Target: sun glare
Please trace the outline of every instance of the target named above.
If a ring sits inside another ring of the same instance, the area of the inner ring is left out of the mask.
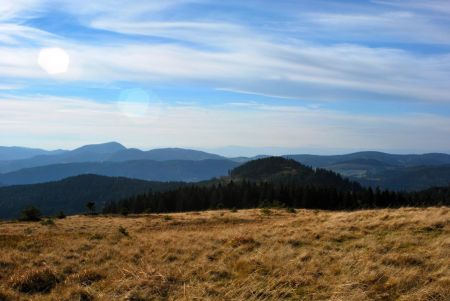
[[[38,62],[39,66],[49,74],[53,75],[60,74],[67,72],[70,62],[70,58],[66,51],[60,48],[44,48],[39,52]]]
[[[126,116],[133,119],[140,118],[144,118],[148,121],[155,121],[159,116],[161,109],[161,103],[157,95],[149,91],[143,89],[137,88],[132,89],[126,89],[121,92],[117,104],[120,111]]]

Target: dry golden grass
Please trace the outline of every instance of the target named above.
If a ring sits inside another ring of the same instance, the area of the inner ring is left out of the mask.
[[[75,216],[55,221],[55,226],[20,222],[0,223],[0,300],[286,300],[450,300],[450,208],[411,209],[374,210],[351,212],[334,212],[299,210],[293,214],[279,209],[264,213],[259,210],[223,211],[161,215],[149,215],[122,217],[97,217]]]

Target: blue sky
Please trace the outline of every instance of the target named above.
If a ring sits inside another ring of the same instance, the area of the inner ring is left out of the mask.
[[[116,140],[130,147],[150,148],[174,146],[212,150],[231,155],[244,154],[298,152],[335,153],[368,149],[396,152],[450,152],[450,2],[434,0],[312,1],[219,1],[197,0],[133,1],[106,0],[90,1],[51,0],[3,0],[0,9],[0,145],[17,145],[50,148],[72,148],[84,144]],[[41,54],[48,49],[62,51],[70,59],[65,66],[52,51],[43,64]],[[63,70],[54,74],[48,70],[54,63]]]

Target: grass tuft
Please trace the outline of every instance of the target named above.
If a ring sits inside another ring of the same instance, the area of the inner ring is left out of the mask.
[[[35,269],[31,269],[13,274],[10,279],[10,283],[11,287],[23,293],[31,294],[38,293],[49,293],[56,285],[59,281],[53,270],[49,268],[39,268]]]

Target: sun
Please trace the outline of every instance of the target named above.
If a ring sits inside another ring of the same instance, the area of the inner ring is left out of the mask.
[[[58,48],[45,48],[40,51],[38,58],[38,62],[39,66],[49,74],[53,75],[60,74],[67,72],[70,62],[70,57],[64,49]]]

